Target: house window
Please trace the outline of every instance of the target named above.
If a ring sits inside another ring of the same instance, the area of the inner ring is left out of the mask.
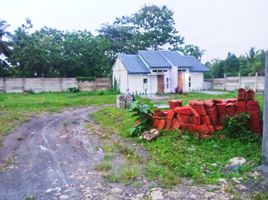
[[[191,76],[189,76],[189,88],[191,88]]]
[[[186,69],[178,69],[178,72],[186,72]]]
[[[168,90],[169,86],[169,78],[166,78],[166,87]]]
[[[145,78],[143,80],[143,91],[144,89],[146,94],[147,93],[148,85],[148,80],[149,79]]]
[[[143,78],[143,83],[146,84],[147,84],[148,79],[146,77],[144,80]]]
[[[157,73],[167,72],[167,70],[152,70],[152,72]]]

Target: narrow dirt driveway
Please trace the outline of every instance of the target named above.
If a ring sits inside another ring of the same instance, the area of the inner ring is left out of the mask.
[[[46,115],[34,118],[28,122],[20,126],[15,130],[9,134],[0,150],[0,161],[2,168],[0,174],[0,199],[8,199],[12,200],[19,199],[24,199],[28,197],[33,197],[37,199],[59,199],[57,198],[79,199],[83,198],[83,193],[77,185],[81,184],[76,179],[72,177],[73,172],[79,170],[84,170],[90,168],[103,156],[101,152],[94,148],[87,132],[84,128],[84,123],[90,119],[88,115],[97,110],[95,108],[89,108],[85,109],[78,109],[70,111],[66,111],[60,114]],[[61,194],[66,193],[66,195]]]
[[[44,200],[57,199],[64,200],[68,199],[77,200],[83,199],[102,200],[137,200],[148,199],[148,193],[151,188],[159,186],[153,182],[148,181],[142,177],[138,178],[141,184],[139,187],[117,183],[110,183],[102,177],[103,174],[95,170],[95,165],[104,159],[104,153],[101,148],[103,144],[101,137],[105,132],[94,130],[94,126],[88,128],[87,125],[94,123],[91,119],[90,115],[101,107],[83,108],[71,110],[67,110],[61,113],[53,114],[46,114],[34,118],[22,125],[18,127],[5,138],[4,146],[0,148],[0,200],[7,200],[39,199]],[[223,187],[217,187],[216,191],[211,192],[212,187],[198,187],[186,182],[175,187],[171,190],[165,189],[159,194],[159,189],[154,191],[155,196],[149,199],[166,199],[170,200],[181,199],[229,199],[229,195],[225,193]],[[105,139],[112,143],[112,138]],[[138,146],[134,143],[127,146]],[[115,158],[115,166],[119,164]]]

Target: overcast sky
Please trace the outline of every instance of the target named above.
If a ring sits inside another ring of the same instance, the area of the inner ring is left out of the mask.
[[[224,59],[229,51],[239,55],[248,51],[250,47],[254,47],[258,49],[268,49],[268,0],[153,0],[56,0],[0,0],[0,19],[4,19],[11,25],[10,30],[14,30],[24,22],[26,17],[32,20],[35,30],[45,26],[65,30],[90,30],[94,35],[102,23],[112,23],[116,17],[120,17],[124,15],[129,15],[139,10],[142,6],[154,4],[159,5],[165,5],[174,12],[174,17],[177,29],[181,35],[185,37],[185,42],[197,45],[206,51],[201,61],[205,61],[217,58]]]

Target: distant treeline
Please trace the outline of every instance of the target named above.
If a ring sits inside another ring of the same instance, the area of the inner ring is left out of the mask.
[[[244,54],[246,55],[240,55],[238,58],[235,54],[229,53],[228,52],[227,58],[223,60],[213,60],[205,64],[210,68],[210,73],[209,71],[206,75],[207,78],[220,78],[224,77],[224,73],[227,76],[238,76],[240,72],[241,77],[242,76],[249,76],[254,75],[257,73],[260,75],[264,75],[265,69],[265,51],[263,50],[255,50],[255,48],[251,48],[248,53]]]
[[[89,31],[62,31],[46,27],[34,31],[31,20],[27,18],[26,23],[11,33],[7,31],[9,25],[5,20],[0,20],[0,77],[6,76],[19,77],[75,77],[79,76],[102,77],[109,76],[111,73],[112,66],[116,57],[119,53],[135,53],[139,50],[154,49],[171,49],[180,51],[187,55],[193,55],[200,59],[204,52],[197,46],[184,43],[184,38],[178,34],[173,17],[173,12],[165,6],[160,7],[153,5],[151,6],[145,6],[140,10],[129,16],[125,16],[118,18],[111,24],[103,24],[98,31],[96,36],[92,35]]]
[[[95,78],[98,77],[106,77],[111,75],[112,67],[117,55],[121,53],[131,53],[135,54],[138,50],[150,50],[154,49],[175,50],[180,52],[185,55],[193,55],[200,60],[205,51],[192,44],[185,44],[184,39],[178,32],[175,27],[175,22],[173,18],[173,12],[165,6],[160,7],[153,5],[149,6],[145,6],[132,15],[119,17],[111,24],[102,24],[97,35],[93,35],[88,31],[63,31],[46,27],[34,31],[32,23],[30,19],[26,19],[26,23],[19,27],[12,33],[7,31],[9,24],[4,20],[0,20],[0,77],[71,77],[86,76]],[[236,55],[229,53],[225,60],[214,60],[206,64],[212,70],[205,75],[208,77],[223,77],[224,73],[228,75],[236,75],[240,72],[243,75],[249,75],[257,72],[262,75],[264,72],[264,51],[252,48],[248,54],[237,57]]]

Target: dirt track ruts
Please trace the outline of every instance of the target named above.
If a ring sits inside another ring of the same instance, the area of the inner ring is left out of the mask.
[[[79,168],[80,169],[91,168],[93,161],[102,158],[101,153],[94,149],[89,137],[84,127],[85,120],[89,120],[89,114],[97,110],[95,108],[83,108],[81,109],[71,110],[56,114],[39,116],[18,127],[8,135],[4,143],[4,146],[0,148],[0,162],[3,166],[7,161],[12,163],[0,172],[0,199],[24,199],[27,197],[34,197],[38,199],[53,199],[60,195],[62,191],[71,185],[78,184],[76,180],[71,177],[71,173]],[[67,196],[76,198],[82,195],[81,190],[77,189],[70,192]]]

